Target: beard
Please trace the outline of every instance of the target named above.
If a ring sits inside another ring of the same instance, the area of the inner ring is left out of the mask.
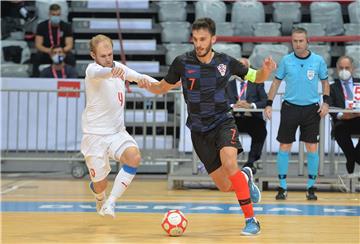
[[[196,55],[199,57],[204,57],[211,51],[212,47],[210,44],[209,46],[205,48],[204,52],[202,55],[196,48]]]

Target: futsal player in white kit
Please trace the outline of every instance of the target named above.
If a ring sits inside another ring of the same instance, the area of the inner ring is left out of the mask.
[[[90,187],[96,199],[96,209],[101,216],[108,215],[115,217],[115,202],[124,192],[132,181],[135,175],[141,160],[141,156],[137,143],[128,133],[125,128],[124,121],[125,91],[125,80],[137,82],[139,87],[146,88],[150,86],[149,82],[152,78],[148,76],[140,74],[120,63],[113,61],[113,47],[112,40],[106,36],[102,35],[97,35],[92,38],[90,42],[90,54],[95,62],[88,65],[85,78],[86,106],[82,116],[82,124],[83,136],[81,144],[81,151],[84,155],[91,179]],[[108,198],[106,199],[105,191],[107,186],[107,176],[111,170],[109,163],[109,158],[122,162],[123,166],[116,176],[111,192]]]

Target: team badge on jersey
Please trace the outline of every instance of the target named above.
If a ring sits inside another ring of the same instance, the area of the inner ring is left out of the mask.
[[[315,71],[313,70],[307,70],[307,77],[310,81],[311,80],[313,79],[315,75]]]
[[[218,71],[220,72],[221,76],[224,76],[225,75],[227,66],[223,64],[219,64],[217,67]]]

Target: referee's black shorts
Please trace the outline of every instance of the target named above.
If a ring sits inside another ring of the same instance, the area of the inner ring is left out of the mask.
[[[239,140],[239,134],[235,122],[233,118],[224,121],[224,122],[208,132],[203,133],[199,132],[191,132],[192,141],[195,151],[209,174],[218,169],[221,165],[220,155],[220,151],[223,147],[227,146],[234,147],[238,149],[238,154],[243,151],[241,144]]]
[[[281,109],[281,116],[277,139],[280,143],[289,144],[296,140],[295,136],[297,128],[300,126],[300,141],[311,143],[317,143],[319,140],[319,135],[320,115],[318,114],[319,104],[314,104],[303,106],[292,104],[286,101],[283,101]]]

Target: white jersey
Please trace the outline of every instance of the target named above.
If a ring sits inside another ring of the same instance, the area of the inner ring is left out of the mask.
[[[86,100],[86,106],[82,116],[82,127],[83,133],[103,135],[113,134],[125,129],[124,120],[125,92],[125,81],[119,78],[113,78],[111,72],[111,68],[104,67],[96,63],[90,63],[86,70],[85,84]],[[119,62],[114,62],[115,67],[121,67],[125,72],[125,80],[136,81],[142,76]]]

